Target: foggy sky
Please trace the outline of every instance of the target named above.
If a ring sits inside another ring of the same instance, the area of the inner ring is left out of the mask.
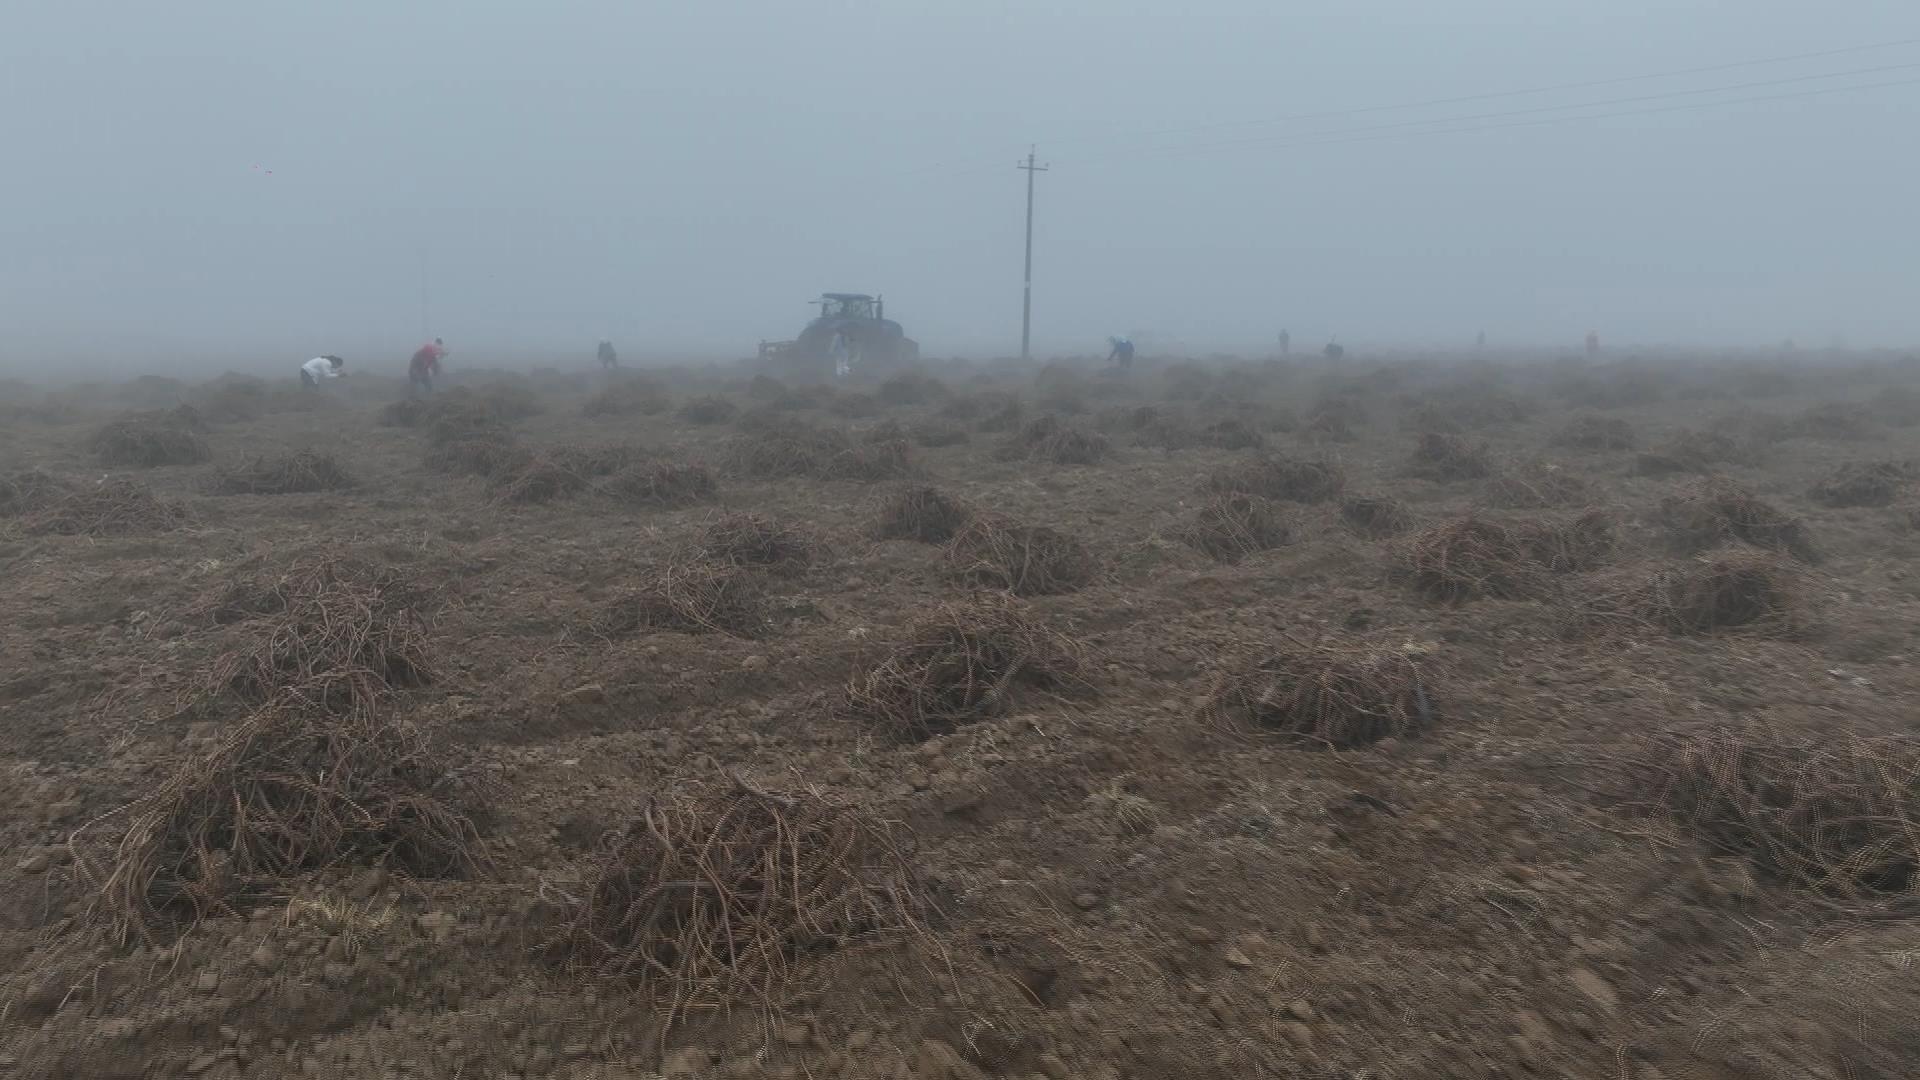
[[[1169,348],[1258,346],[1286,326],[1297,343],[1459,344],[1483,328],[1495,342],[1570,343],[1593,327],[1611,341],[1904,344],[1920,338],[1913,231],[1920,180],[1920,84],[1613,119],[1287,148],[1312,133],[1920,61],[1920,45],[1546,95],[1262,126],[1261,119],[1475,94],[1920,37],[1920,5],[1904,0],[1818,5],[1798,0],[1263,0],[815,3],[756,0],[673,6],[611,0],[486,5],[452,0],[26,4],[8,4],[0,56],[0,364],[91,363],[108,356],[401,357],[425,333],[444,335],[458,356],[531,352],[584,363],[603,334],[633,353],[748,354],[759,339],[792,337],[821,290],[878,291],[928,355],[1018,351],[1023,177],[1012,165],[1032,141],[1052,170],[1039,176],[1035,348],[1093,352],[1120,331]],[[1778,90],[1920,77],[1920,67]]]

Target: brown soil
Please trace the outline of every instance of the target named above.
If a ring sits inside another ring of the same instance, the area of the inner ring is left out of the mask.
[[[6,413],[0,442],[0,1077],[1117,1078],[1899,1078],[1920,1060],[1918,785],[1920,531],[1904,464],[1920,455],[1910,366],[1889,362],[1770,380],[1678,359],[1631,365],[1182,365],[1176,371],[959,367],[834,390],[734,371],[455,376],[430,403],[402,406],[404,382],[363,375],[315,396],[237,382],[100,385]],[[1702,428],[1711,415],[1739,416],[1738,439]],[[1435,468],[1409,475],[1410,432]],[[1172,420],[1193,437],[1133,439]],[[319,460],[352,486],[312,481]]]

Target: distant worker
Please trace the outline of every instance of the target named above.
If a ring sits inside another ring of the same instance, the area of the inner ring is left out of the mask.
[[[423,345],[412,355],[409,365],[409,393],[431,394],[433,378],[441,373],[441,361],[448,353],[441,338],[436,337],[432,342]]]
[[[322,379],[330,379],[340,377],[344,361],[341,357],[333,355],[324,355],[306,361],[300,368],[300,376],[303,387],[309,389],[317,389]]]
[[[1130,370],[1133,364],[1135,348],[1132,342],[1126,336],[1110,337],[1111,350],[1107,359],[1109,363],[1117,363],[1122,370]]]
[[[829,346],[829,355],[834,364],[834,373],[837,378],[845,378],[852,373],[852,354],[850,345],[844,333],[836,329]]]
[[[1477,333],[1475,344],[1477,350],[1484,350],[1486,346],[1486,335],[1484,329]]]
[[[597,358],[602,368],[606,370],[612,370],[618,368],[618,356],[610,340],[603,339],[598,343],[597,352]]]
[[[1330,341],[1322,350],[1324,357],[1330,360],[1341,360],[1344,356],[1344,347],[1334,341]]]
[[[1290,355],[1291,341],[1290,334],[1286,329],[1282,329],[1279,334],[1278,338],[1280,355],[1284,357]]]
[[[1591,357],[1597,355],[1600,346],[1597,332],[1590,330],[1585,337],[1585,349],[1588,356]]]

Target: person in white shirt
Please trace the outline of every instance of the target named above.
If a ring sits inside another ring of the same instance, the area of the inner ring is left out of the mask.
[[[307,388],[318,388],[321,380],[340,377],[344,361],[341,357],[331,355],[324,355],[312,359],[301,365],[300,375],[303,386]]]

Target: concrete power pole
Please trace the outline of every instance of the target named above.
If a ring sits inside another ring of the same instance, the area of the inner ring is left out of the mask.
[[[1022,339],[1021,357],[1023,362],[1030,361],[1031,294],[1033,237],[1034,178],[1036,172],[1047,171],[1048,167],[1036,165],[1034,147],[1030,147],[1030,151],[1025,163],[1016,163],[1016,167],[1027,172],[1027,189]]]

